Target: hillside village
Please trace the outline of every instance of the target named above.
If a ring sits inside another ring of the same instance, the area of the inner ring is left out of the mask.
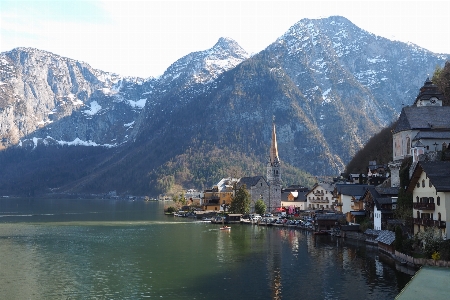
[[[450,239],[448,218],[450,215],[450,106],[442,106],[443,95],[428,77],[413,104],[402,109],[399,119],[392,133],[393,143],[393,160],[387,165],[378,165],[376,161],[368,161],[367,174],[350,174],[327,181],[318,179],[313,187],[293,186],[281,188],[282,162],[278,155],[275,121],[272,128],[272,139],[266,177],[262,176],[235,178],[224,178],[214,186],[201,192],[190,190],[185,195],[188,204],[201,208],[205,212],[226,212],[233,200],[236,190],[244,186],[250,196],[250,212],[255,212],[255,202],[262,199],[269,215],[281,215],[293,218],[304,216],[312,217],[313,223],[309,228],[316,231],[340,232],[340,236],[351,236],[373,242],[386,252],[394,254],[396,250],[410,254],[413,249],[411,244],[402,241],[415,239],[418,244],[423,246],[428,257],[439,252],[442,259],[450,260],[449,251],[445,253],[434,244],[434,249],[425,249],[426,236],[436,240],[444,241]]]

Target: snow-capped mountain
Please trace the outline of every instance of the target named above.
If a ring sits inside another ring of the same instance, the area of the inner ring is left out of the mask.
[[[437,65],[443,66],[449,55],[436,54],[414,45],[391,41],[362,30],[343,17],[331,17],[317,20],[304,19],[295,24],[283,35],[261,52],[251,57],[233,40],[222,37],[211,49],[191,53],[174,62],[160,78],[127,78],[93,69],[87,64],[35,49],[20,48],[0,54],[0,136],[3,148],[18,145],[34,148],[40,143],[70,145],[100,145],[117,148],[117,152],[92,170],[89,176],[79,178],[71,187],[72,191],[124,190],[139,193],[149,189],[149,182],[157,182],[161,187],[181,179],[184,184],[211,186],[230,167],[216,157],[206,170],[189,170],[185,157],[195,149],[213,149],[197,161],[211,161],[208,155],[217,155],[217,149],[230,149],[256,164],[264,165],[270,143],[271,123],[275,115],[280,158],[286,167],[304,170],[314,175],[336,175],[371,136],[396,118],[403,105],[411,104],[428,75],[433,73]],[[164,175],[160,168],[184,170],[183,176]],[[295,175],[291,174],[283,177],[295,183]],[[126,179],[126,187],[120,187]]]
[[[110,147],[119,145],[126,140],[127,131],[131,130],[133,124],[146,101],[144,95],[147,90],[151,89],[153,79],[125,78],[118,75],[93,69],[88,64],[56,55],[49,52],[31,48],[19,48],[0,54],[0,112],[2,147],[17,145],[36,147],[39,143],[48,144],[75,145],[101,145]]]
[[[0,54],[0,120],[2,124],[0,134],[3,149],[13,145],[35,147],[40,144],[80,145],[114,147],[122,144],[127,141],[141,111],[147,102],[157,101],[153,95],[158,97],[166,92],[172,92],[175,87],[187,91],[194,85],[212,81],[221,73],[234,67],[248,57],[245,51],[231,39],[221,38],[214,47],[205,51],[192,53],[174,63],[160,79],[150,78],[146,79],[120,76],[91,68],[88,64],[53,54],[49,52],[31,48],[19,48]]]

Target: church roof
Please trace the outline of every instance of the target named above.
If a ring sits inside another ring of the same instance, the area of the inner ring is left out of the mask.
[[[418,107],[412,106],[410,107],[405,107],[403,108],[396,126],[393,131],[395,133],[408,130],[427,130],[446,129],[450,130],[450,106],[428,106]]]
[[[414,141],[422,139],[446,139],[446,140],[450,139],[450,127],[448,131],[421,131],[413,138],[413,142]]]
[[[245,184],[247,187],[248,188],[249,188],[256,185],[260,180],[261,178],[265,183],[265,180],[263,176],[254,176],[252,177],[244,177],[240,178],[240,179],[237,185],[238,188],[243,185]]]

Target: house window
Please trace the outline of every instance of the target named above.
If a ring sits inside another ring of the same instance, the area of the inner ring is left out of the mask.
[[[419,198],[420,197],[416,196],[416,202],[419,203]]]
[[[421,212],[417,211],[417,218],[420,219],[420,213]]]
[[[437,205],[440,206],[440,198],[438,195],[437,200]]]
[[[262,183],[260,183],[261,188],[262,187]]]
[[[419,188],[420,187],[420,183],[418,182],[417,181],[416,187]]]
[[[441,221],[441,213],[439,211],[438,216],[438,221]]]
[[[429,180],[429,186],[431,189],[432,185],[431,180]]]
[[[425,180],[423,178],[422,183],[422,187],[425,187]]]

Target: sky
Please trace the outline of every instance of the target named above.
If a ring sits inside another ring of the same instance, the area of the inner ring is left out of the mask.
[[[94,68],[127,76],[136,76],[144,78],[160,76],[175,61],[192,52],[205,50],[213,47],[220,37],[231,38],[250,54],[262,51],[296,23],[304,18],[315,19],[338,15],[346,18],[359,27],[367,31],[392,40],[410,42],[434,52],[450,54],[450,1],[345,1],[341,0],[327,1],[231,1],[173,1],[169,0],[159,1],[29,0],[0,0],[0,52],[9,51],[17,47],[30,47],[48,51],[66,57],[86,62]]]

